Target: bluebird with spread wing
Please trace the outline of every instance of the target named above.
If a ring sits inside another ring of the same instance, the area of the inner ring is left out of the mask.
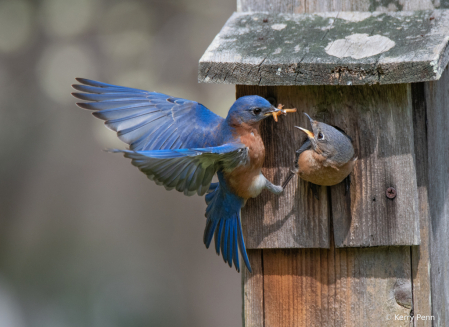
[[[118,138],[129,145],[129,150],[112,150],[123,154],[150,179],[169,190],[174,189],[187,195],[206,195],[207,208],[205,215],[207,219],[203,240],[208,249],[214,237],[216,251],[232,268],[232,261],[239,272],[240,270],[238,253],[239,249],[247,269],[251,271],[243,237],[240,214],[241,209],[249,198],[257,196],[265,188],[276,194],[281,194],[284,189],[267,180],[261,172],[265,154],[265,149],[259,131],[260,122],[270,116],[277,116],[288,111],[276,108],[263,98],[258,96],[244,96],[234,102],[225,120],[218,116],[199,103],[154,92],[112,85],[86,79],[76,78],[79,83],[72,86],[79,92],[71,93],[77,98],[88,101],[76,104],[81,108],[94,110],[93,115],[98,118],[104,120],[107,127],[117,132]],[[214,174],[218,174],[218,183],[211,183]]]

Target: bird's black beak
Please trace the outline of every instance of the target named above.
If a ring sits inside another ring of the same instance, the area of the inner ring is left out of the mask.
[[[314,124],[312,123],[316,120],[314,120],[306,113],[303,114],[306,115],[310,121],[311,124]]]
[[[263,115],[268,116],[273,115],[273,113],[276,113],[281,111],[281,110],[273,106],[271,106],[271,108]]]

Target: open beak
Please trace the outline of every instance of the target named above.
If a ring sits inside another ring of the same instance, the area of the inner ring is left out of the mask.
[[[292,112],[292,113],[297,111],[297,109],[296,108],[290,109],[283,109],[283,105],[279,104],[277,108],[273,106],[272,107],[272,111],[267,114],[271,114],[276,122],[278,122],[278,116]]]
[[[297,128],[304,132],[308,137],[313,139],[314,137],[314,133],[306,129],[301,127],[295,126]],[[312,126],[315,121],[306,113],[304,113],[308,118],[309,119],[311,124],[312,124]]]
[[[308,118],[311,124],[312,124],[316,121],[314,120],[306,113],[303,114],[306,115]]]
[[[306,129],[301,127],[295,126],[297,128],[304,132],[308,137],[313,139],[314,137],[314,133]]]

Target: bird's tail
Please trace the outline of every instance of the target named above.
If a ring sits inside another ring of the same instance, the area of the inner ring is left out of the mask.
[[[208,249],[213,237],[215,238],[215,248],[218,256],[221,252],[224,260],[231,268],[233,261],[237,271],[240,271],[238,252],[239,249],[248,271],[252,272],[245,246],[243,236],[240,215],[241,208],[244,204],[244,199],[237,196],[230,192],[224,180],[221,172],[218,172],[219,182],[211,184],[209,192],[206,196],[207,209],[205,215],[207,219],[203,240]]]

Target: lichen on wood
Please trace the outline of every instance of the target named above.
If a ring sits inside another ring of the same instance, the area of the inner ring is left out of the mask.
[[[350,85],[407,83],[438,80],[449,60],[449,9],[428,11],[383,13],[379,12],[339,12],[308,14],[277,14],[258,12],[234,13],[206,51],[199,63],[199,81],[209,83],[223,83],[247,85]]]

